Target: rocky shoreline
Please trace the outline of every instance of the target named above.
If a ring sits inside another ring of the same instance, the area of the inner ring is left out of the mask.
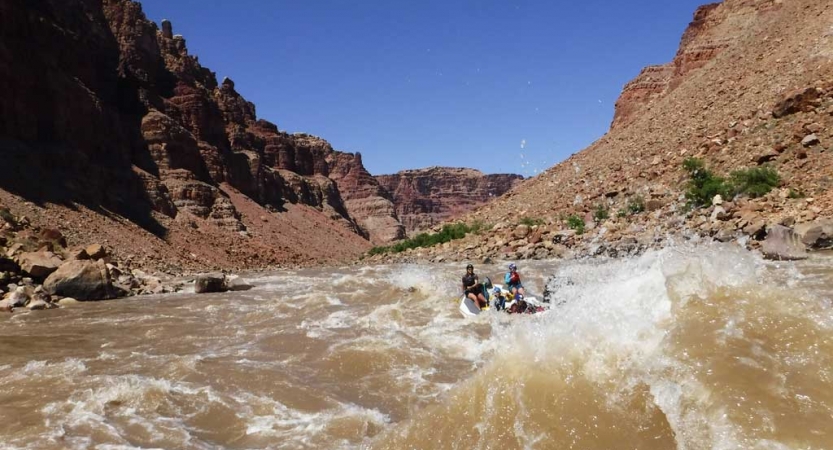
[[[754,199],[740,198],[730,202],[716,197],[711,206],[690,211],[686,209],[684,196],[674,191],[646,192],[646,200],[635,212],[620,213],[627,210],[626,200],[611,200],[610,210],[621,212],[600,220],[591,212],[584,213],[581,226],[571,227],[564,215],[516,222],[505,220],[490,225],[486,231],[432,247],[412,249],[396,254],[381,254],[363,259],[363,263],[425,263],[455,261],[478,261],[486,264],[496,259],[514,260],[571,259],[599,256],[616,257],[634,256],[651,249],[659,249],[674,243],[696,240],[712,240],[722,242],[735,242],[749,250],[760,250],[766,258],[777,260],[807,259],[809,252],[833,248],[833,218],[822,215],[831,208],[812,198],[791,198],[789,189],[775,189],[764,197]],[[583,228],[582,233],[573,228]]]
[[[756,199],[739,198],[727,202],[717,196],[709,207],[692,210],[685,209],[685,197],[672,190],[644,192],[646,200],[638,208],[626,209],[632,200],[611,198],[609,211],[620,211],[604,219],[589,211],[584,213],[579,227],[561,215],[532,220],[524,218],[515,223],[505,219],[486,227],[486,231],[468,234],[465,238],[426,248],[417,248],[394,254],[381,254],[355,260],[354,264],[437,263],[455,261],[474,261],[487,265],[498,259],[509,260],[572,259],[592,257],[629,257],[677,243],[700,240],[734,242],[749,250],[759,251],[767,258],[775,260],[806,260],[810,252],[833,248],[833,218],[822,214],[831,209],[820,199],[791,197],[789,189],[782,188]],[[250,289],[250,285],[238,276],[220,272],[187,274],[173,273],[133,266],[130,262],[116,261],[111,250],[97,243],[82,246],[69,244],[60,230],[32,226],[26,217],[13,215],[10,210],[0,206],[0,311],[11,311],[22,306],[31,310],[49,309],[78,302],[190,291],[197,293]]]
[[[156,271],[153,275],[140,268],[133,268],[128,264],[117,262],[108,249],[97,243],[82,246],[69,244],[62,233],[55,229],[33,227],[26,216],[15,216],[6,208],[0,206],[0,311],[12,312],[17,308],[25,308],[32,311],[52,309],[85,301],[107,300],[142,295],[153,295],[185,292],[192,283],[194,293],[222,292],[232,290],[245,290],[252,287],[239,276],[220,272],[195,274],[190,276]]]

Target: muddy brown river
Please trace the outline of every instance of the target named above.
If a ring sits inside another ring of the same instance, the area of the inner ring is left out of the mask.
[[[809,261],[774,263],[732,246],[677,247],[626,260],[518,262],[527,288],[539,296],[551,274],[568,281],[555,294],[560,304],[547,313],[527,316],[491,312],[467,319],[460,314],[456,300],[465,264],[375,266],[289,271],[251,279],[255,288],[244,292],[202,295],[182,294],[79,304],[57,310],[0,314],[0,449],[20,449],[748,449],[833,449],[833,256],[816,254]],[[505,262],[475,266],[481,277],[502,278]]]

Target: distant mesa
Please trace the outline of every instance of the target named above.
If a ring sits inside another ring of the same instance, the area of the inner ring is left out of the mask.
[[[486,175],[476,169],[443,167],[435,166],[423,169],[404,170],[392,175],[381,175],[376,177],[380,184],[391,194],[398,216],[408,233],[420,231],[473,210],[502,195],[523,181],[523,176],[511,174],[496,174]]]

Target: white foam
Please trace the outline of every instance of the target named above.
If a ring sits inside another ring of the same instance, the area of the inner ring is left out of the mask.
[[[273,399],[248,393],[243,393],[234,397],[235,401],[241,406],[242,410],[237,416],[247,422],[247,435],[257,435],[273,438],[282,443],[280,448],[297,448],[301,446],[305,447],[313,445],[315,436],[323,432],[334,421],[345,419],[360,420],[378,426],[382,426],[390,422],[390,417],[375,409],[370,409],[347,403],[336,403],[330,408],[321,411],[310,413],[291,408]],[[271,411],[268,415],[259,414],[254,411],[264,409]]]

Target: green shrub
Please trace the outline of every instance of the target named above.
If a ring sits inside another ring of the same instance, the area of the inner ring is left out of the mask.
[[[683,168],[688,172],[690,179],[687,185],[686,197],[688,206],[692,208],[709,206],[716,194],[728,199],[733,198],[737,195],[744,195],[755,198],[765,195],[780,183],[780,177],[776,170],[767,166],[738,170],[731,173],[729,181],[714,174],[706,168],[702,160],[695,158],[687,158],[683,164]]]
[[[524,217],[520,219],[519,223],[525,225],[532,227],[533,226],[539,226],[545,224],[544,220],[539,218],[534,218]]]
[[[630,198],[627,205],[627,212],[632,215],[641,213],[645,211],[645,203],[643,197],[639,195]]]
[[[585,224],[583,219],[576,215],[572,215],[567,218],[567,223],[568,227],[576,231],[576,233],[580,235],[584,233],[585,229]]]
[[[731,187],[724,178],[715,175],[706,168],[702,160],[695,158],[688,158],[683,162],[683,167],[689,175],[690,179],[687,185],[686,197],[688,206],[692,208],[707,206],[711,205],[713,198],[718,195],[728,198],[732,197],[731,192]]]
[[[601,222],[608,219],[610,217],[609,213],[609,209],[603,205],[599,204],[596,208],[593,215],[595,222]]]
[[[469,233],[474,233],[478,234],[487,229],[487,225],[481,222],[475,222],[470,226],[464,223],[457,223],[443,226],[439,233],[421,233],[408,239],[399,242],[390,246],[382,246],[374,247],[368,251],[368,256],[373,256],[378,254],[393,253],[399,253],[411,249],[428,247],[463,238]]]
[[[793,199],[798,199],[806,197],[806,196],[803,191],[799,190],[795,190],[791,188],[790,189],[788,194],[788,198]]]
[[[617,211],[617,217],[622,218],[627,217],[628,214],[628,210],[624,208]]]
[[[734,171],[731,175],[731,192],[736,195],[747,195],[752,198],[764,196],[779,184],[780,177],[776,170],[770,167],[764,166]]]

